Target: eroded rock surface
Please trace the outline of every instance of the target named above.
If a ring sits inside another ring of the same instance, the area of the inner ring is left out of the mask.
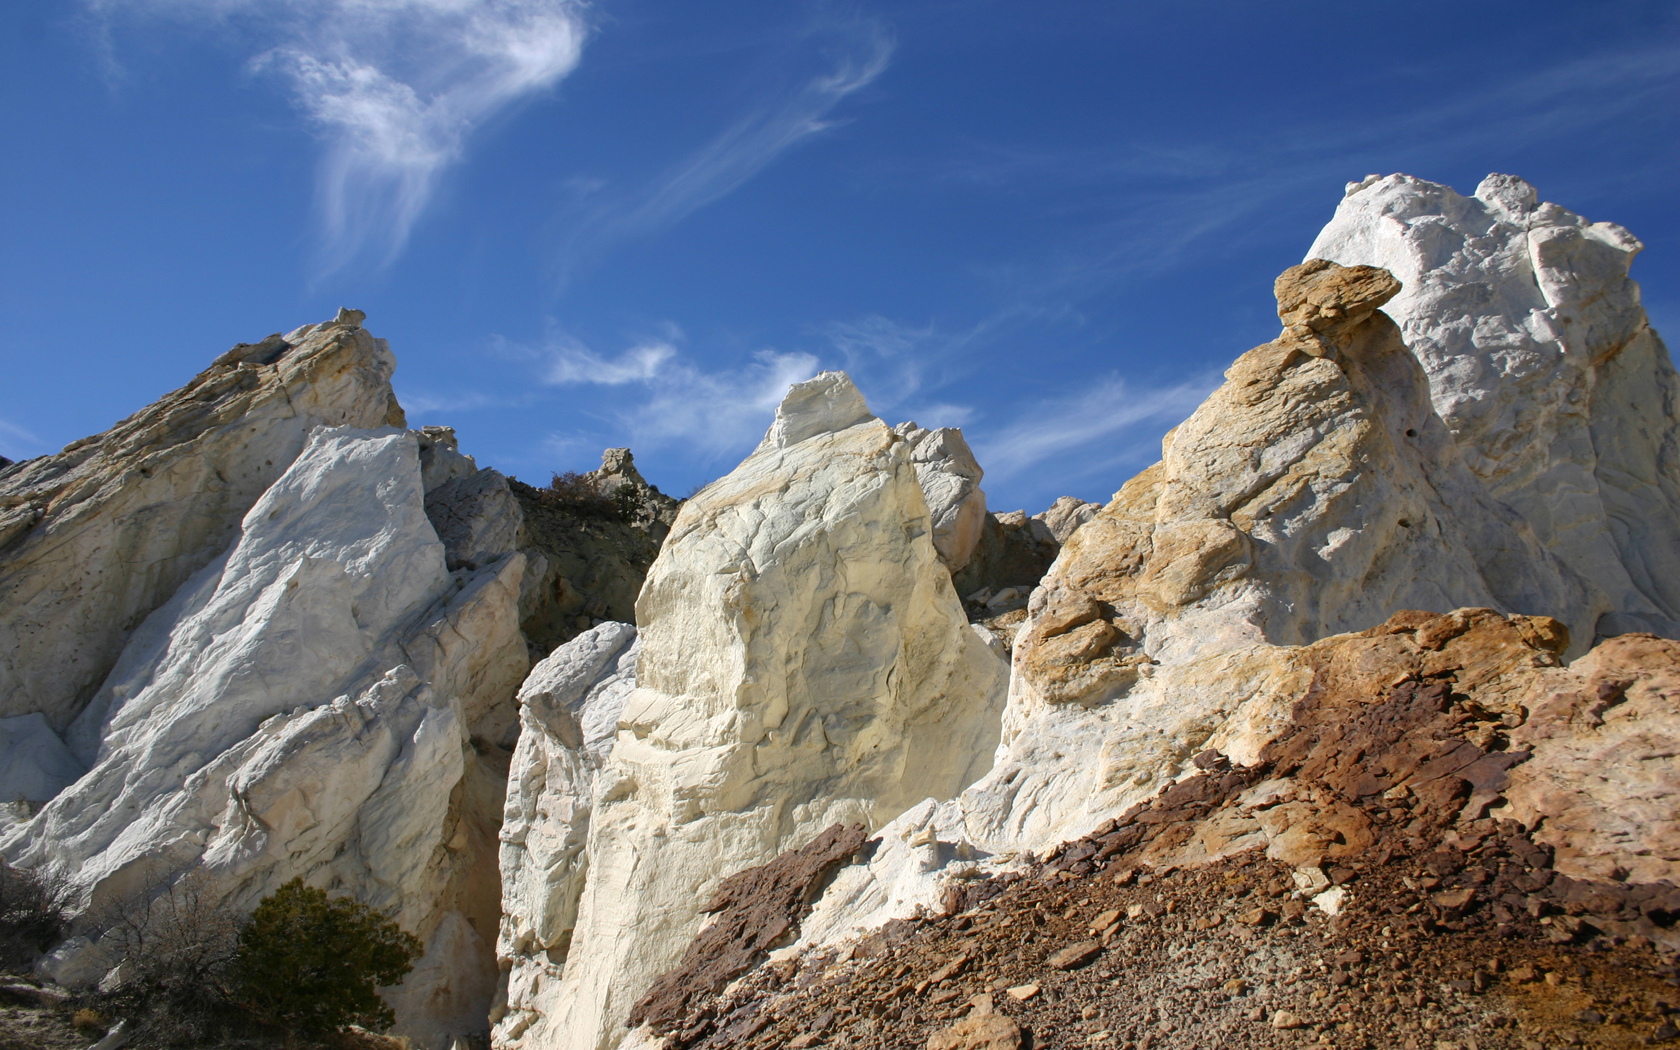
[[[919,427],[912,420],[893,429],[905,439],[933,522],[933,541],[941,560],[953,574],[960,572],[970,561],[980,541],[987,514],[985,494],[979,486],[984,474],[958,428],[945,427],[929,430]]]
[[[78,934],[44,959],[41,972],[74,985],[101,981],[115,961],[102,945],[110,905],[132,907],[195,872],[208,899],[244,911],[295,875],[374,905],[420,936],[427,952],[401,987],[386,991],[402,1034],[429,1050],[484,1031],[497,977],[492,946],[500,902],[495,853],[517,711],[512,696],[529,665],[518,627],[524,556],[513,548],[522,522],[505,480],[460,453],[448,428],[408,431],[379,424],[402,417],[390,392],[391,353],[347,310],[335,321],[232,350],[188,387],[104,434],[6,475],[31,499],[60,485],[41,522],[6,549],[0,588],[37,587],[54,561],[84,544],[111,543],[81,551],[99,586],[82,586],[73,571],[54,584],[63,600],[38,633],[45,639],[113,614],[106,585],[119,587],[132,621],[119,630],[88,626],[86,658],[108,669],[56,738],[46,710],[7,719],[7,790],[29,800],[25,810],[8,807],[0,848],[9,861],[46,870],[67,883]],[[42,661],[42,682],[61,668],[28,647],[8,655]],[[360,426],[318,426],[327,412],[363,417]]]
[[[0,481],[0,718],[39,712],[61,733],[75,719],[111,670],[130,633],[203,567],[226,551],[247,511],[293,462],[315,426],[376,427],[405,424],[389,383],[396,363],[387,345],[361,328],[361,312],[345,310],[335,320],[232,348],[188,384],[104,432],[6,470]]]
[[[1634,630],[1680,636],[1680,430],[1675,419],[1680,383],[1662,340],[1650,326],[1628,267],[1643,245],[1616,223],[1590,221],[1540,197],[1533,186],[1514,176],[1489,175],[1468,198],[1447,187],[1401,174],[1355,183],[1308,253],[1311,258],[1384,267],[1402,286],[1385,308],[1428,377],[1431,399],[1468,468],[1496,499],[1514,509],[1547,549],[1582,576],[1598,594],[1603,624],[1571,625],[1580,641]]]
[[[716,995],[729,982],[764,960],[771,949],[782,945],[810,907],[810,901],[835,868],[852,860],[867,838],[863,824],[847,827],[835,824],[800,849],[788,851],[766,864],[741,871],[724,880],[702,911],[715,917],[692,942],[678,969],[660,976],[627,1017],[628,1027],[647,1025],[655,1034],[668,1034],[676,1023],[684,1019],[696,997]]]
[[[1632,1046],[1659,1031],[1680,946],[1680,894],[1669,867],[1610,882],[1571,874],[1570,848],[1543,841],[1552,816],[1565,815],[1571,828],[1611,815],[1616,803],[1565,802],[1524,811],[1525,774],[1577,749],[1592,720],[1615,709],[1607,683],[1636,695],[1650,747],[1680,744],[1680,699],[1671,692],[1680,646],[1644,635],[1613,639],[1568,668],[1557,657],[1569,644],[1554,622],[1464,609],[1450,615],[1401,612],[1379,627],[1289,650],[1311,681],[1252,764],[1235,763],[1212,747],[1196,756],[1191,773],[1079,838],[1010,868],[957,872],[938,899],[892,921],[836,938],[821,931],[824,896],[799,943],[721,993],[693,998],[670,1028],[672,1050],[773,1047],[813,1033],[830,1043],[920,1049],[998,1013],[1039,1039],[1129,1040],[1170,1047],[1291,1045],[1291,1029],[1334,1024],[1338,1041],[1397,1046],[1437,1037],[1514,1048],[1537,1036],[1551,1043]],[[1644,842],[1611,844],[1603,855],[1631,865],[1650,854],[1672,853],[1672,830],[1658,827]],[[917,844],[924,868],[940,867],[951,828],[931,824]],[[1561,739],[1548,706],[1568,697],[1585,718]],[[1648,766],[1647,755],[1602,756],[1606,781]],[[894,846],[885,833],[869,867]],[[857,866],[839,872],[834,889],[845,887]]]
[[[792,388],[760,447],[731,474],[686,501],[636,604],[641,646],[636,687],[620,715],[618,739],[597,780],[589,826],[586,882],[562,980],[526,1014],[504,1018],[495,1033],[500,1046],[597,1048],[618,1044],[628,1012],[658,975],[676,967],[703,918],[700,908],[726,876],[804,842],[836,823],[878,826],[925,797],[949,798],[985,771],[995,742],[1006,667],[969,627],[933,541],[930,515],[905,440],[873,415],[848,377],[832,372]]]
[[[509,1029],[530,1026],[557,987],[564,972],[588,870],[587,845],[596,778],[612,748],[619,716],[635,682],[635,668],[640,649],[634,626],[613,622],[598,625],[561,646],[535,667],[519,690],[521,732],[511,765],[501,839],[502,916],[497,951],[506,986],[489,1019]]]
[[[987,782],[970,791],[970,823],[979,844],[994,849],[1043,844],[1149,793],[1177,773],[1246,695],[1291,695],[1299,672],[1277,649],[1380,622],[1395,609],[1488,606],[1553,615],[1589,639],[1603,607],[1578,576],[1546,551],[1519,517],[1493,499],[1456,457],[1454,441],[1433,411],[1425,375],[1380,307],[1398,290],[1393,277],[1379,270],[1314,262],[1290,269],[1277,282],[1279,314],[1288,326],[1279,339],[1239,357],[1220,388],[1163,442],[1165,459],[1126,484],[1110,504],[1071,536],[1034,599],[1016,644],[1003,759]]]

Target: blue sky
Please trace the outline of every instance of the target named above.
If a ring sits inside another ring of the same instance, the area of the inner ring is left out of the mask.
[[[101,429],[189,378],[226,347],[357,306],[400,358],[396,384],[412,424],[452,424],[478,461],[531,480],[596,465],[602,447],[630,444],[648,478],[678,496],[729,469],[759,438],[784,385],[822,368],[846,367],[888,421],[962,426],[980,456],[992,507],[1040,509],[1061,493],[1101,500],[1157,455],[1159,435],[1190,412],[1236,354],[1276,334],[1270,281],[1303,254],[1351,178],[1401,171],[1469,190],[1490,170],[1520,174],[1564,207],[1627,226],[1648,245],[1633,270],[1658,329],[1680,330],[1680,2],[1138,3],[1111,1],[688,4],[638,0],[6,0],[0,14],[0,455],[34,456]]]

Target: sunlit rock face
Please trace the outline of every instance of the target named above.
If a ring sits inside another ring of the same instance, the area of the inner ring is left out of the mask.
[[[1535,708],[1558,712],[1515,733],[1535,740],[1536,759],[1513,776],[1511,804],[1557,824],[1558,848],[1578,870],[1662,872],[1672,851],[1662,820],[1634,831],[1661,788],[1636,756],[1662,753],[1674,733],[1664,643],[1595,639],[1635,628],[1675,637],[1672,564],[1680,541],[1674,372],[1626,274],[1636,243],[1626,232],[1540,203],[1521,180],[1491,176],[1472,199],[1401,175],[1355,185],[1305,262],[1277,279],[1280,337],[1237,358],[1220,389],[1163,441],[1163,456],[1072,532],[1034,595],[1014,649],[1010,698],[995,768],[954,802],[910,811],[889,828],[868,874],[848,874],[812,918],[813,930],[843,930],[852,912],[878,920],[939,898],[937,879],[994,853],[1041,848],[1080,835],[1187,773],[1197,752],[1213,746],[1237,762],[1255,762],[1319,680],[1305,653],[1323,638],[1351,638],[1403,610],[1496,609],[1541,633],[1532,644],[1578,664],[1585,679],[1603,678],[1599,665],[1650,656],[1627,674],[1652,680],[1628,714],[1591,726],[1536,677]],[[1571,783],[1592,762],[1616,763],[1620,770],[1598,786]],[[941,842],[934,860],[917,850]]]
[[[293,876],[369,903],[421,937],[427,953],[401,987],[385,992],[398,1016],[397,1031],[429,1049],[484,1030],[497,976],[493,948],[499,908],[496,850],[509,755],[497,745],[516,724],[515,690],[529,666],[518,623],[524,556],[513,549],[520,513],[499,474],[478,470],[440,427],[417,433],[377,423],[401,416],[389,389],[390,352],[347,311],[336,321],[233,350],[190,386],[82,446],[97,451],[81,467],[102,466],[75,508],[14,546],[5,587],[42,579],[63,545],[85,544],[86,578],[166,585],[183,557],[201,561],[159,604],[119,632],[89,632],[84,653],[109,670],[62,727],[67,749],[41,746],[69,701],[6,720],[8,789],[32,792],[40,812],[0,833],[7,861],[58,873],[69,885],[80,934],[44,961],[44,973],[64,981],[98,981],[114,961],[100,944],[107,907],[151,898],[194,871],[211,899],[244,911]],[[299,375],[323,389],[359,385],[365,426],[320,426],[285,403],[312,390]],[[67,575],[57,614],[73,626],[113,615],[109,594]],[[75,475],[75,463],[55,457],[8,472],[6,485],[36,477]],[[265,456],[242,483],[260,487],[237,509],[233,465]],[[26,757],[58,781],[18,775]],[[231,528],[214,551],[214,524],[232,513]],[[40,637],[64,633],[64,623],[48,617]],[[123,590],[131,609],[144,588]],[[13,659],[49,659],[29,649]]]
[[[608,621],[563,644],[531,670],[519,693],[521,731],[511,765],[500,847],[503,910],[497,953],[505,982],[488,1018],[506,1030],[531,1026],[552,1003],[565,968],[578,917],[578,907],[588,875],[588,838],[596,779],[612,748],[620,713],[636,683],[635,670],[640,648],[634,626]]]
[[[316,426],[378,427],[405,423],[389,384],[396,362],[386,343],[361,329],[359,311],[342,311],[338,319],[232,348],[187,385],[100,434],[74,443],[60,453],[19,463],[0,477],[0,717],[40,712],[59,733],[75,719],[111,670],[129,634],[200,569],[227,550],[248,509],[289,467]]]
[[[744,463],[685,503],[639,598],[637,685],[618,716],[618,738],[597,777],[588,824],[586,876],[560,979],[538,995],[526,995],[495,1029],[499,1046],[596,1048],[617,1044],[627,1012],[655,976],[675,964],[702,921],[700,909],[720,879],[804,842],[837,821],[878,826],[927,797],[950,798],[987,769],[996,742],[1007,669],[968,625],[934,543],[933,526],[906,440],[874,416],[846,375],[829,372],[791,389],[764,441]]]
[[[1666,348],[1650,325],[1628,267],[1643,245],[1614,222],[1593,222],[1539,197],[1535,188],[1515,176],[1489,175],[1468,198],[1447,187],[1398,174],[1351,184],[1347,195],[1308,253],[1309,257],[1384,267],[1401,282],[1401,291],[1384,307],[1427,376],[1433,405],[1453,437],[1462,460],[1493,497],[1516,511],[1544,545],[1592,586],[1603,621],[1576,632],[1578,643],[1635,629],[1674,637],[1680,630],[1680,440],[1675,415],[1680,386]]]

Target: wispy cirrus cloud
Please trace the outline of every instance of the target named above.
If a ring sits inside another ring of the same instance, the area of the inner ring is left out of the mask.
[[[573,180],[580,197],[568,217],[559,260],[559,275],[562,281],[600,252],[614,244],[669,228],[689,215],[738,189],[789,149],[841,123],[831,115],[840,102],[872,83],[887,69],[896,41],[886,26],[872,19],[835,24],[827,23],[807,30],[805,43],[824,45],[826,64],[822,71],[768,94],[701,147],[638,188],[617,191],[598,179]]]
[[[251,53],[250,70],[279,77],[325,147],[318,171],[318,275],[324,276],[369,253],[386,265],[401,251],[445,170],[462,158],[470,132],[513,102],[549,87],[577,67],[588,28],[581,0],[84,0],[97,15],[107,48],[114,48],[112,26],[123,18],[158,17],[216,26]]]
[[[1142,385],[1113,374],[1079,392],[1020,406],[1015,419],[1001,427],[968,436],[990,480],[1007,481],[1050,467],[1059,482],[1070,486],[1100,475],[1106,483],[1112,481],[1115,468],[1139,468],[1159,458],[1161,435],[1190,416],[1222,379],[1215,371],[1167,385]]]
[[[42,440],[29,429],[0,419],[0,456],[14,460],[20,460],[44,452]]]
[[[748,450],[763,433],[790,384],[812,377],[820,368],[813,354],[760,349],[735,368],[709,369],[700,366],[669,341],[639,341],[618,354],[600,354],[570,336],[556,336],[539,356],[541,381],[555,387],[595,387],[596,412],[636,446],[654,449],[679,445],[708,459]],[[550,449],[571,448],[577,441],[556,433],[548,441]]]

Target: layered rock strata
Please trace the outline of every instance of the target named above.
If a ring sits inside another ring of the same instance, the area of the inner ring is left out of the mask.
[[[1675,417],[1680,385],[1665,345],[1650,325],[1628,267],[1643,245],[1614,222],[1593,222],[1539,197],[1533,186],[1513,176],[1491,175],[1467,198],[1448,187],[1399,174],[1355,183],[1309,251],[1309,257],[1387,268],[1402,286],[1385,308],[1428,377],[1432,401],[1467,466],[1493,497],[1515,510],[1548,549],[1589,583],[1594,592],[1592,607],[1605,621],[1576,632],[1580,640],[1637,630],[1680,635],[1680,425]]]
[[[360,328],[360,311],[341,311],[337,319],[232,348],[188,384],[104,432],[7,470],[0,479],[0,717],[40,712],[60,733],[75,719],[110,671],[129,634],[205,565],[226,551],[248,509],[289,467],[316,426],[374,427],[405,424],[389,382],[396,363],[386,344]]]
[[[518,1015],[511,1013],[495,1029],[498,1046],[608,1048],[622,1039],[624,1018],[655,976],[676,964],[702,920],[701,907],[726,875],[803,843],[834,823],[878,826],[925,797],[950,798],[986,770],[995,741],[1006,669],[969,626],[933,542],[933,526],[906,441],[874,416],[848,378],[832,372],[792,388],[759,448],[735,470],[686,502],[636,604],[640,642],[637,685],[619,716],[619,736],[597,780],[589,820],[586,879],[561,981]]]
[[[386,992],[402,1034],[430,1050],[483,1031],[497,976],[492,945],[500,910],[495,851],[510,757],[499,745],[517,726],[513,693],[529,667],[518,625],[524,558],[514,547],[522,521],[505,479],[462,456],[445,427],[413,432],[377,424],[401,416],[389,391],[390,352],[346,311],[336,321],[233,350],[190,386],[104,435],[8,474],[5,484],[65,484],[38,526],[8,551],[0,588],[33,587],[80,543],[86,564],[56,585],[63,600],[38,633],[46,639],[126,609],[136,623],[88,632],[81,665],[109,668],[63,728],[76,764],[53,784],[21,787],[40,811],[0,833],[0,850],[9,862],[50,872],[68,885],[77,934],[42,962],[42,972],[71,985],[98,982],[115,961],[101,943],[111,908],[141,905],[193,871],[208,902],[245,910],[293,876],[371,904],[420,936],[427,952],[403,984]],[[10,719],[9,783],[19,780],[20,758],[50,757],[48,716],[73,710],[65,693],[44,710]],[[316,425],[328,406],[369,426]],[[14,658],[40,661],[44,683],[59,666],[28,647]],[[126,604],[112,605],[102,587],[121,586]],[[199,564],[168,592],[181,564]]]

